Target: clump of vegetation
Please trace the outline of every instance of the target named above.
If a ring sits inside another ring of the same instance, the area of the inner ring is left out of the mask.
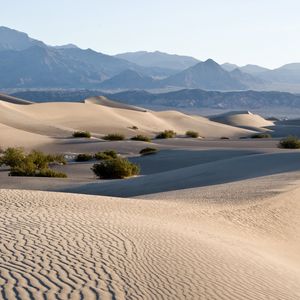
[[[83,162],[92,160],[94,158],[93,155],[89,154],[78,154],[75,160],[77,162]]]
[[[288,136],[280,141],[278,146],[280,147],[278,148],[295,149],[300,149],[300,141],[298,137],[294,136]]]
[[[194,131],[188,130],[190,131],[186,131],[185,135],[188,137],[194,138],[198,138],[199,137],[199,133]]]
[[[10,147],[3,151],[3,156],[2,156],[0,161],[0,165],[4,165],[8,166],[12,168],[17,166],[21,164],[25,157],[24,149],[22,148],[14,148]]]
[[[125,138],[126,137],[122,134],[118,133],[113,133],[109,134],[103,137],[104,140],[115,141],[124,140]]]
[[[135,130],[138,130],[138,127],[136,126],[132,126],[128,128]]]
[[[272,138],[272,136],[270,134],[266,133],[256,133],[258,134],[254,134],[250,137],[253,138],[265,138],[263,139],[268,138]]]
[[[100,160],[104,160],[115,159],[119,156],[117,154],[114,150],[105,150],[107,151],[99,152],[98,152],[94,155],[95,159]]]
[[[148,147],[143,149],[139,152],[142,156],[147,155],[156,154],[158,151],[156,148]]]
[[[3,153],[2,157],[1,155],[0,165],[5,165],[10,167],[10,176],[25,176],[48,177],[66,177],[66,174],[54,171],[49,168],[49,164],[65,164],[66,162],[63,155],[55,155],[45,154],[42,152],[34,150],[27,155],[22,148],[7,148]]]
[[[165,139],[172,138],[176,137],[176,132],[175,132],[172,130],[166,130],[160,133],[155,137],[158,139]]]
[[[138,141],[151,142],[151,139],[147,136],[141,135],[137,135],[133,137],[132,136],[131,140]]]
[[[101,179],[120,179],[133,176],[139,174],[140,170],[139,166],[123,158],[115,158],[117,159],[112,159],[104,160],[100,163],[96,164],[91,168],[95,175]]]
[[[219,139],[227,140],[230,138],[228,137],[222,136],[224,137],[222,137]]]
[[[75,138],[91,138],[91,133],[87,131],[75,131],[72,136]]]

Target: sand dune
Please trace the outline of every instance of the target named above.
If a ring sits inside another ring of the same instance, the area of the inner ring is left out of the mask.
[[[200,196],[197,203],[187,203],[183,201],[161,201],[124,199],[42,192],[1,190],[0,195],[1,269],[2,296],[6,298],[39,299],[44,297],[51,298],[122,299],[279,299],[300,299],[299,247],[300,243],[299,220],[300,206],[298,201],[300,190],[295,189],[270,198],[249,203],[233,202],[218,204],[202,202]],[[215,198],[224,196],[215,192]],[[232,192],[229,187],[227,194]]]
[[[44,145],[47,145],[55,141],[49,137],[33,133],[15,128],[8,126],[5,125],[0,123],[0,145],[2,148],[11,147],[22,147],[32,149],[30,148],[40,147]]]
[[[269,127],[277,135],[290,128],[300,128],[297,123],[276,125],[257,116],[242,112],[224,115],[224,124],[199,116],[192,116],[174,111],[142,111],[138,108],[120,105],[103,98],[94,98],[82,103],[46,103],[26,105],[15,104],[10,101],[0,101],[0,147],[19,146],[69,154],[115,149],[122,155],[141,165],[141,175],[135,178],[120,180],[97,180],[90,169],[94,161],[83,163],[71,163],[53,168],[68,173],[69,178],[10,177],[6,168],[0,168],[0,298],[7,299],[226,299],[257,299],[300,300],[300,151],[277,149],[278,139],[258,140],[240,138]],[[130,140],[109,142],[102,140],[103,134],[114,132],[124,133],[128,137],[141,133],[152,136],[164,129],[173,129],[181,136],[188,130],[197,130],[204,139],[177,138],[168,140],[154,140],[152,144]],[[75,139],[70,137],[74,130],[87,130],[92,131],[93,139]],[[140,157],[139,150],[150,145],[161,150],[157,155]],[[228,136],[231,140],[220,140],[220,136]],[[112,198],[103,195],[122,197],[128,198]]]
[[[84,103],[89,104],[96,104],[109,107],[116,108],[132,110],[137,111],[144,112],[148,111],[146,109],[130,105],[126,104],[111,100],[104,96],[94,96],[96,97],[91,97],[84,100]]]
[[[258,115],[252,113],[248,111],[232,111],[234,112],[229,112],[219,115],[210,117],[210,120],[237,127],[253,129],[255,130],[274,125],[274,122],[270,121],[269,121]]]
[[[141,133],[153,136],[158,132],[167,129],[175,130],[179,134],[183,134],[188,130],[194,130],[199,131],[200,135],[207,137],[218,137],[222,136],[235,137],[248,135],[252,133],[251,131],[210,121],[206,118],[194,117],[181,113],[173,111],[158,112],[146,111],[148,112],[133,110],[135,109],[109,107],[105,105],[88,104],[80,103],[41,103],[29,105],[19,105],[6,102],[0,100],[0,121],[3,125],[32,133],[54,138],[69,138],[74,130],[90,130],[94,136],[99,137],[105,134],[116,132],[124,133],[128,137]],[[139,130],[133,130],[131,126],[137,126]]]
[[[123,197],[129,197],[190,188],[204,186],[209,186],[222,183],[238,181],[244,179],[252,178],[294,171],[300,170],[300,152],[288,152],[272,153],[244,156],[226,159],[214,162],[210,162],[150,175],[133,178],[125,180],[117,180],[104,182],[84,184],[75,188],[67,189],[65,191],[71,192],[100,195]]]
[[[18,98],[8,95],[4,94],[0,94],[0,101],[4,101],[15,104],[25,105],[32,104],[33,102],[26,100]]]

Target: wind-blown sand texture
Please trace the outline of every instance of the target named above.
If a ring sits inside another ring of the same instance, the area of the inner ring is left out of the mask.
[[[0,190],[0,210],[1,250],[0,277],[2,297],[8,299],[40,299],[44,297],[51,299],[79,299],[83,297],[87,299],[287,299],[300,299],[300,221],[299,188],[290,190],[281,194],[263,199],[242,202],[240,196],[234,198],[234,189],[229,185],[219,193],[211,190],[214,199],[219,199],[218,203],[203,201],[200,193],[197,200],[192,202],[186,201],[143,200],[112,198],[57,193],[7,190]]]

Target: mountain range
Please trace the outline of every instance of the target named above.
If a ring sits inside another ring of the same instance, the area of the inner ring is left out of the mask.
[[[106,90],[152,89],[169,90],[187,88],[222,91],[252,90],[271,90],[294,91],[300,92],[300,63],[289,64],[273,70],[254,65],[239,66],[228,63],[220,65],[211,59],[200,61],[192,57],[163,53],[158,51],[152,52],[143,51],[119,54],[114,56],[108,55],[89,49],[82,49],[73,44],[58,46],[51,46],[30,37],[25,33],[5,27],[0,27],[0,89],[53,88],[88,88]]]
[[[11,96],[36,102],[68,102],[71,100],[77,102],[81,102],[87,98],[102,95],[122,103],[151,108],[158,108],[167,109],[171,108],[182,109],[188,111],[194,111],[195,109],[210,108],[234,110],[239,109],[249,110],[258,109],[263,109],[271,113],[272,108],[282,111],[288,108],[292,110],[300,109],[300,95],[285,92],[257,91],[236,91],[230,92],[208,91],[197,89],[185,89],[176,91],[159,93],[151,93],[147,91],[139,90],[131,90],[114,93],[107,93],[103,91],[95,90],[86,90],[59,90],[37,91],[22,91],[11,94]]]

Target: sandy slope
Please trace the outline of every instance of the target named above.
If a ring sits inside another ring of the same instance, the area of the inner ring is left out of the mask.
[[[7,147],[23,147],[28,148],[26,147],[32,148],[39,147],[43,145],[53,143],[54,141],[52,138],[22,130],[2,124],[0,122],[0,146],[4,149]]]
[[[5,190],[0,190],[0,229],[1,235],[0,282],[2,286],[1,295],[4,299],[41,299],[44,295],[50,299],[79,299],[83,297],[89,299],[131,299],[300,299],[300,221],[299,188],[294,188],[270,198],[260,199],[256,196],[246,203],[242,202],[242,197],[233,197],[234,188],[228,184],[227,189],[211,191],[214,199],[224,199],[219,203],[211,203],[201,200],[201,195],[195,202],[122,199],[57,193]]]
[[[122,197],[130,197],[183,189],[205,186],[237,181],[244,179],[255,178],[274,174],[278,174],[300,170],[300,151],[295,152],[286,151],[277,153],[252,154],[204,163],[194,161],[194,165],[175,169],[170,168],[168,171],[132,178],[125,180],[101,181],[90,183],[84,183],[80,186],[68,188],[64,191],[88,194],[113,196]]]
[[[263,128],[269,126],[273,126],[274,122],[266,120],[260,116],[247,111],[231,111],[233,112],[229,112],[215,116],[210,117],[210,120],[233,126],[244,128],[257,129]]]
[[[6,101],[10,103],[25,105],[32,104],[33,102],[18,98],[14,97],[9,95],[3,94],[0,93],[0,100],[2,101]]]
[[[104,106],[106,106],[114,108],[118,108],[122,109],[133,110],[142,112],[146,112],[147,111],[146,109],[135,106],[122,103],[111,100],[104,96],[94,96],[96,97],[91,97],[84,100],[84,103],[89,104],[96,104]]]
[[[87,103],[43,103],[27,105],[20,105],[11,103],[4,101],[0,101],[0,124],[16,129],[22,130],[30,133],[42,135],[59,139],[64,138],[69,138],[74,130],[87,130],[92,132],[94,136],[100,137],[104,134],[116,132],[124,133],[128,137],[141,133],[153,136],[158,132],[167,129],[175,130],[179,134],[183,134],[188,130],[197,130],[202,136],[209,137],[215,137],[219,138],[221,136],[236,137],[248,135],[252,133],[251,131],[210,121],[206,118],[189,116],[185,114],[173,111],[158,112],[146,111],[140,111],[135,108],[125,107],[127,108],[110,107],[106,105],[102,105]],[[134,130],[130,128],[136,125],[140,130]],[[15,133],[15,139],[19,135]],[[2,138],[0,138],[0,143],[2,142]]]

